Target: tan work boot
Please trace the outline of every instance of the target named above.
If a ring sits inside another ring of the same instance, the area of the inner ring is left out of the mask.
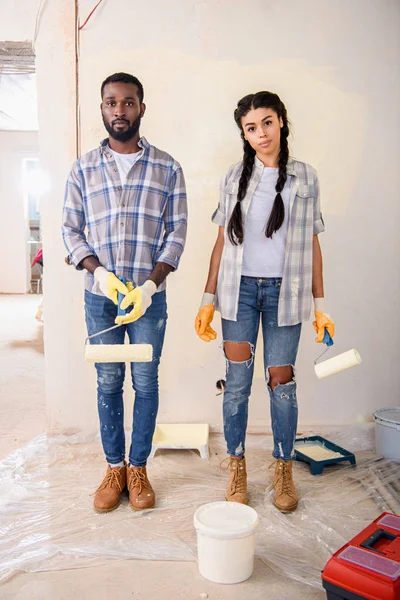
[[[126,487],[126,467],[125,463],[123,467],[115,467],[111,468],[109,464],[108,466],[106,474],[98,489],[96,490],[94,500],[94,508],[96,512],[109,512],[117,508],[120,502],[120,497],[122,492]]]
[[[282,459],[278,459],[276,463],[273,487],[275,488],[275,494],[274,505],[282,512],[290,512],[296,509],[298,503],[298,499],[295,486],[293,481],[292,470],[293,461],[286,462]]]
[[[135,510],[140,510],[152,508],[155,503],[155,495],[146,473],[146,467],[141,467],[129,466],[127,469],[127,485],[131,507]]]
[[[245,458],[237,459],[230,457],[229,467],[230,473],[230,477],[226,494],[226,500],[229,502],[235,502],[244,504],[248,504],[247,480],[247,476]]]

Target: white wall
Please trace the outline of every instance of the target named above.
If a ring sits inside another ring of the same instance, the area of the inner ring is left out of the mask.
[[[209,257],[216,231],[209,218],[218,200],[218,182],[224,170],[241,156],[240,141],[231,115],[238,99],[245,94],[266,88],[279,93],[286,103],[295,133],[291,146],[295,156],[314,165],[319,170],[327,232],[320,237],[324,253],[326,298],[337,325],[336,353],[357,346],[364,360],[363,366],[324,381],[316,381],[312,362],[319,352],[310,323],[304,325],[298,365],[300,423],[348,423],[369,418],[376,407],[398,404],[399,354],[396,329],[399,291],[398,225],[399,221],[399,36],[400,6],[396,0],[313,1],[272,3],[255,0],[240,3],[186,0],[140,4],[118,0],[102,3],[81,35],[81,103],[83,152],[94,147],[104,135],[99,110],[101,80],[114,71],[125,70],[138,76],[144,82],[147,106],[142,132],[151,142],[170,152],[182,163],[187,181],[190,214],[188,243],[180,270],[169,278],[169,321],[161,372],[161,404],[159,421],[221,423],[221,396],[215,397],[215,381],[224,375],[224,364],[219,343],[207,345],[196,338],[192,327],[207,273]],[[54,428],[96,429],[94,369],[83,363],[83,338],[82,275],[63,265],[64,251],[59,231],[64,181],[74,156],[74,75],[73,0],[60,0],[46,4],[37,45],[40,138],[42,161],[53,178],[53,188],[43,206],[43,233],[45,254],[45,332],[49,425]],[[269,425],[269,411],[261,364],[258,358],[250,412],[250,425]],[[79,5],[84,18],[94,3],[84,0]]]
[[[40,0],[5,0],[0,3],[0,41],[33,41],[36,15],[40,4]]]
[[[30,248],[27,243],[29,236],[29,227],[25,193],[23,186],[23,158],[34,158],[38,156],[38,137],[37,132],[18,132],[0,131],[0,258],[0,293],[27,293],[30,288]]]

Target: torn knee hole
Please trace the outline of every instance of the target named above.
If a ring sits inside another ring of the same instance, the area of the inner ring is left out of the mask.
[[[244,362],[250,360],[252,357],[252,348],[250,342],[224,342],[224,349],[226,358],[230,361],[237,362]]]
[[[283,384],[290,383],[294,378],[294,371],[292,365],[288,365],[284,366],[274,367],[269,367],[267,373],[267,382],[272,390],[279,384]]]

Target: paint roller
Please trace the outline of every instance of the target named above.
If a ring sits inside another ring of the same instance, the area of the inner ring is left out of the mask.
[[[316,375],[319,379],[328,377],[355,366],[359,365],[362,361],[360,354],[356,349],[352,349],[322,362],[317,364],[324,354],[331,348],[334,343],[326,328],[325,331],[323,341],[327,347],[325,351],[314,361],[314,367]]]
[[[153,349],[151,344],[102,344],[101,340],[97,343],[92,344],[90,340],[121,326],[123,324],[118,324],[87,337],[85,341],[85,361],[90,363],[105,362],[151,362],[153,357]],[[120,304],[124,297],[124,295],[118,292],[118,315],[125,315],[128,311],[120,308]],[[120,277],[121,280],[125,285],[127,282],[125,277]]]

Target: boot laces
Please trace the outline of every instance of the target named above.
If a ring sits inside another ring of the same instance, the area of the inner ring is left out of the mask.
[[[96,491],[100,491],[108,487],[115,487],[121,492],[123,491],[122,490],[119,478],[117,473],[117,469],[113,468],[110,468],[107,472],[105,477],[100,485]]]
[[[290,467],[288,462],[281,461],[278,466],[275,476],[275,478],[273,486],[276,490],[277,494],[286,494],[293,497],[292,479]],[[269,468],[271,468],[276,462],[272,462]]]
[[[137,469],[131,469],[131,476],[129,481],[128,490],[129,492],[136,487],[140,487],[139,488],[138,496],[142,493],[143,489],[151,489],[150,483],[147,478],[145,472]]]
[[[246,493],[247,489],[245,473],[245,469],[243,467],[243,459],[239,460],[233,459],[230,457],[228,457],[220,463],[220,468],[223,470],[227,470],[229,467],[232,474],[233,471],[233,478],[231,483],[232,493]],[[225,462],[228,465],[223,466]],[[242,467],[241,469],[240,463],[242,463]]]

